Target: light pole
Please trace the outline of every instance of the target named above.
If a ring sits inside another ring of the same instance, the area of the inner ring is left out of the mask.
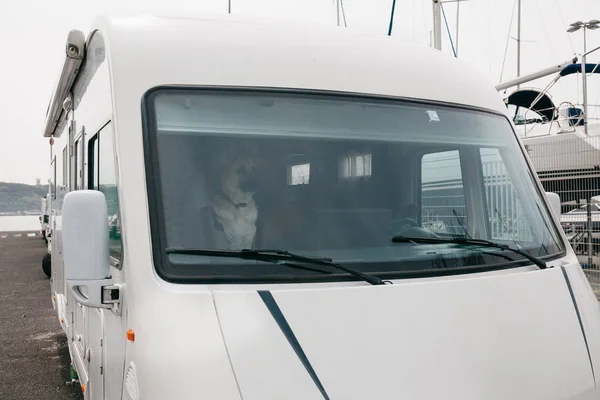
[[[600,21],[596,20],[591,20],[587,22],[578,21],[571,24],[567,31],[568,33],[572,33],[577,31],[583,27],[584,47],[582,57],[582,81],[584,117],[583,119],[584,123],[584,131],[586,135],[588,134],[587,113],[587,89],[586,66],[586,54],[587,50],[586,35],[586,29],[594,30],[600,28]]]
[[[586,34],[586,29],[594,30],[600,28],[600,21],[596,20],[591,20],[587,22],[578,21],[572,24],[567,30],[568,33],[572,33],[577,31],[583,27],[584,44],[584,48],[582,56],[582,84],[583,96],[584,118],[583,117],[584,125],[584,131],[587,137],[588,132],[587,115],[587,100],[586,55],[587,51]],[[588,243],[588,266],[591,267],[593,262],[592,255],[592,229],[591,224],[592,220],[591,213],[591,196],[588,190],[587,199],[587,217]]]

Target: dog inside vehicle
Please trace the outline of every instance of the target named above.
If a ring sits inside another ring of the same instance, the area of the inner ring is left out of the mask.
[[[252,151],[235,151],[230,148],[218,155],[212,169],[214,175],[217,179],[215,185],[218,192],[213,198],[212,203],[213,210],[216,220],[222,228],[229,243],[229,248],[233,250],[251,249],[256,235],[256,223],[258,215],[258,210],[254,198],[257,185],[257,157],[252,155]]]

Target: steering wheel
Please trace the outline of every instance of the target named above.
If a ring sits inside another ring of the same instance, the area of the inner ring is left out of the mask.
[[[419,227],[419,225],[417,221],[411,218],[399,218],[401,219],[394,220],[393,223],[393,231],[396,232],[401,232],[412,227]]]
[[[401,218],[394,221],[392,230],[394,235],[402,235],[409,236],[438,238],[440,236],[426,229],[421,227],[416,220],[409,218]]]

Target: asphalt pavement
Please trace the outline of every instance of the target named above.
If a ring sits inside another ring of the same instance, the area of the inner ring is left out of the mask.
[[[50,296],[50,282],[43,272],[41,266],[41,261],[46,251],[45,245],[38,232],[33,238],[33,233],[22,232],[12,233],[0,232],[0,399],[5,400],[32,399],[39,400],[48,400],[83,399],[79,384],[68,383],[70,363],[66,337],[60,327],[53,309]]]

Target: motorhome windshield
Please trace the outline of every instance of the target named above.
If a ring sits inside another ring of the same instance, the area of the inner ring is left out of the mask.
[[[436,244],[392,243],[393,236],[462,237],[491,240],[517,247],[536,257],[558,256],[564,249],[508,120],[502,115],[434,104],[313,93],[167,88],[152,91],[145,97],[145,148],[155,268],[164,279],[185,282],[296,282],[357,279],[335,269],[325,274],[260,261],[217,256],[169,253],[164,249],[279,249],[313,257],[324,257],[366,273],[385,278],[465,272],[532,264],[520,255],[489,248],[442,243]]]

